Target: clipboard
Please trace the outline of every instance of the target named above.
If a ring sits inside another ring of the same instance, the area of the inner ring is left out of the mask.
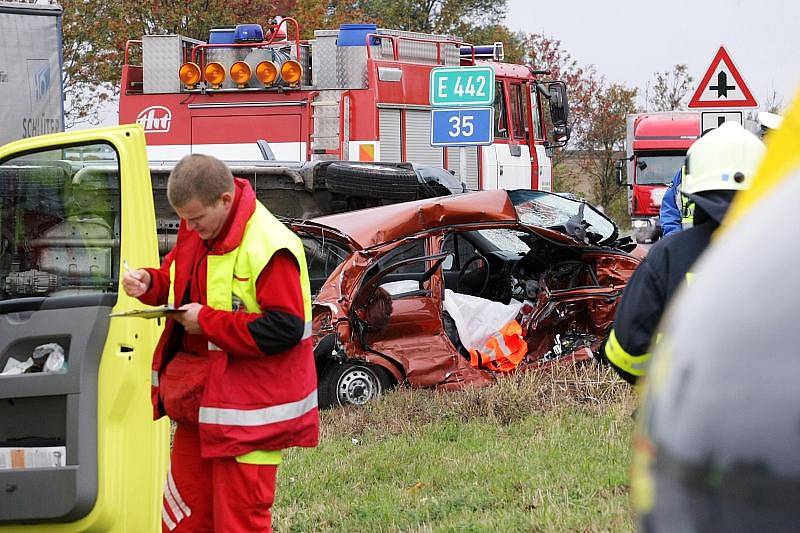
[[[144,309],[135,309],[113,313],[109,313],[109,317],[130,317],[143,318],[147,319],[169,317],[177,313],[183,313],[185,310],[178,309],[171,306],[161,306],[163,307]]]

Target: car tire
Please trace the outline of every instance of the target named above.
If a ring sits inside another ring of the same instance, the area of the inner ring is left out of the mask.
[[[361,362],[347,361],[343,363],[333,361],[322,371],[318,385],[318,403],[320,408],[326,408],[351,405],[361,406],[375,399],[391,387],[392,381],[388,373],[383,369],[375,365]]]
[[[395,201],[407,201],[416,199],[418,195],[419,181],[415,171],[407,168],[359,163],[332,163],[327,166],[325,177],[328,189],[334,193],[351,196],[372,198]]]

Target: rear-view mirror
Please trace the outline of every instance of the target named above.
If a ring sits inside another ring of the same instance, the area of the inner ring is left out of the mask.
[[[618,185],[622,186],[623,182],[623,174],[624,160],[616,160],[614,163],[616,181]]]
[[[569,118],[569,106],[567,96],[567,91],[566,84],[561,81],[547,82],[547,87],[549,94],[550,112],[552,121],[555,126],[566,126]]]

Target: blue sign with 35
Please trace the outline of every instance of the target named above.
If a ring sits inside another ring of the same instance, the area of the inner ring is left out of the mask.
[[[431,113],[431,146],[462,146],[491,145],[493,140],[494,109],[490,107],[475,107],[473,108],[457,108],[433,109]]]

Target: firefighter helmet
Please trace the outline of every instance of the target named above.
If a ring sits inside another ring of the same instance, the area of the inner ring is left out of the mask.
[[[741,190],[749,187],[764,152],[764,145],[757,137],[737,123],[727,122],[713,130],[696,141],[687,152],[685,172],[681,189],[682,193],[687,195],[716,190]]]
[[[783,118],[781,115],[769,112],[759,112],[757,115],[757,119],[760,126],[762,130],[772,130],[776,129],[781,125]]]
[[[797,385],[800,363],[794,339],[800,282],[795,266],[800,259],[800,249],[793,220],[800,194],[800,128],[783,128],[777,131],[755,184],[762,192],[757,201],[746,205],[735,225],[728,225],[697,266],[690,288],[680,293],[664,319],[662,340],[654,351],[635,436],[632,481],[633,502],[645,531],[793,531],[800,522],[800,389]],[[800,99],[790,122],[800,125]]]

